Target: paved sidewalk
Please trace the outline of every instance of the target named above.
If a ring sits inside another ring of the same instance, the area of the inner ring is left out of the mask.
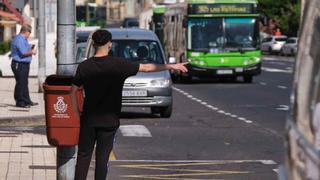
[[[13,96],[13,92],[15,84],[15,81],[13,77],[0,78],[0,124],[2,125],[0,128],[0,180],[52,180],[56,179],[56,149],[47,143],[46,135],[44,126],[45,120],[43,93],[38,93],[38,78],[29,78],[29,90],[32,101],[40,103],[39,105],[28,108],[21,108],[15,107],[15,102]],[[24,124],[34,123],[41,126],[40,130],[36,130],[32,127],[24,127]],[[15,126],[21,126],[19,127],[13,127]]]
[[[28,108],[21,108],[15,107],[15,102],[13,96],[13,92],[15,84],[15,81],[13,77],[0,78],[0,159],[0,180],[56,180],[56,148],[48,144],[46,135],[45,122],[45,115],[43,93],[38,93],[38,78],[29,78],[29,90],[32,101],[40,103],[39,105]],[[87,180],[94,178],[93,163],[90,167]]]
[[[3,180],[56,180],[56,149],[53,147],[48,145],[47,140],[45,134],[41,133],[37,133],[31,128],[26,128],[24,127],[19,130],[0,130],[0,179]]]
[[[15,107],[15,102],[13,97],[13,93],[15,84],[15,81],[13,77],[8,77],[10,78],[0,78],[0,85],[1,83],[0,90],[0,123],[5,121],[8,122],[13,122],[19,120],[27,120],[40,119],[44,119],[45,115],[44,108],[44,103],[43,94],[38,92],[39,85],[38,80],[37,78],[29,78],[29,86],[30,96],[32,100],[32,101],[37,102],[40,104],[36,106],[32,106],[31,108],[21,108]]]

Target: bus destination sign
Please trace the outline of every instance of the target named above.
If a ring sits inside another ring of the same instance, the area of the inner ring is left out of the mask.
[[[188,14],[246,14],[257,13],[257,10],[256,5],[252,4],[190,4],[188,8]]]

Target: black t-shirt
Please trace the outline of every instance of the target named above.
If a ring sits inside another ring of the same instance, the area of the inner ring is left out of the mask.
[[[120,125],[119,120],[119,116],[121,111],[122,95],[122,91],[125,79],[131,76],[136,75],[139,69],[139,64],[126,61],[120,58],[106,56],[102,57],[93,57],[79,64],[75,76],[73,80],[73,84],[79,87],[83,85],[85,93],[84,105],[82,114],[81,115],[81,123],[85,123],[91,126],[100,127],[112,127]]]

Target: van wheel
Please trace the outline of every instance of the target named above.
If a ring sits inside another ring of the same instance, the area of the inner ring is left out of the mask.
[[[151,112],[152,114],[156,114],[160,113],[160,108],[158,107],[151,107]]]
[[[244,76],[243,78],[245,83],[252,83],[253,81],[253,76],[247,75],[249,76]]]
[[[172,113],[172,104],[168,105],[170,106],[165,107],[161,107],[160,110],[160,116],[163,118],[170,118]]]
[[[268,50],[269,55],[272,55],[273,54],[272,49],[270,46]]]
[[[294,50],[292,48],[291,51],[291,56],[295,56]]]

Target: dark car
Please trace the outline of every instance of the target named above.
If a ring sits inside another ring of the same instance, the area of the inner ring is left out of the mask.
[[[122,27],[125,28],[139,28],[139,23],[138,19],[134,18],[126,18],[123,20]]]
[[[76,32],[76,41],[77,45],[79,43],[87,42],[87,40],[90,35],[92,31],[79,31],[81,32]]]

